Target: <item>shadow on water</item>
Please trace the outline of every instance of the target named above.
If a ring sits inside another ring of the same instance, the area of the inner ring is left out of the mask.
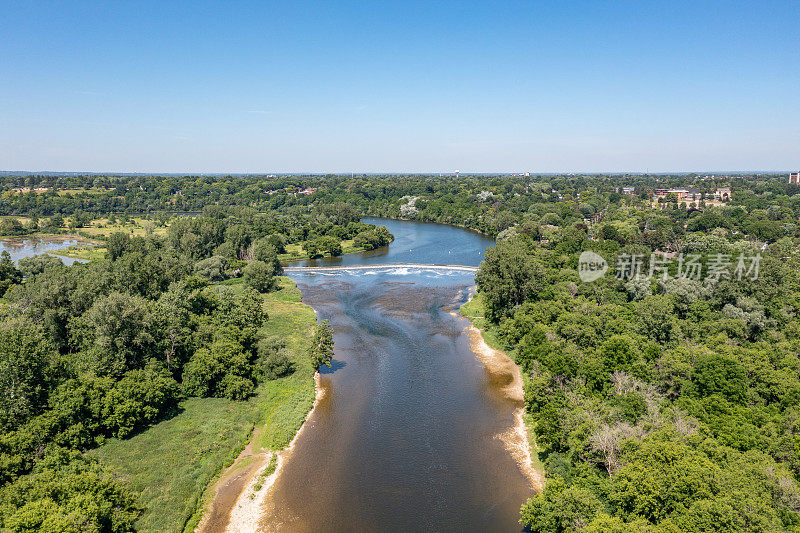
[[[346,362],[334,359],[331,362],[331,366],[329,367],[325,365],[321,366],[318,370],[320,374],[327,375],[332,374],[338,370],[345,367],[347,364]]]

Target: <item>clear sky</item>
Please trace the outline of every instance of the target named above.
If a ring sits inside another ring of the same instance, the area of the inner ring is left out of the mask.
[[[694,1],[354,2],[19,2],[4,0],[0,28],[0,170],[203,172],[308,172],[453,171],[514,172],[774,170],[800,169],[800,1]]]

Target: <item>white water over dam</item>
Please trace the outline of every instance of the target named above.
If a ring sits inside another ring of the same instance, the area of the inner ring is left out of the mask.
[[[284,267],[284,272],[295,272],[318,273],[323,274],[327,273],[357,271],[363,271],[367,270],[376,272],[401,274],[412,273],[416,274],[425,271],[440,271],[477,272],[478,267],[474,266],[462,265],[425,264],[415,263],[385,263],[383,264],[375,264],[340,266],[312,266]]]

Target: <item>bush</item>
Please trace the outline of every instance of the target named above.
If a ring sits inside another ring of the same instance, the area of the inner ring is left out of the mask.
[[[313,369],[319,369],[323,364],[330,367],[334,352],[333,331],[329,324],[329,320],[325,320],[316,326],[315,335],[312,343],[311,352],[311,358]]]
[[[262,261],[256,260],[248,263],[244,270],[243,278],[245,285],[261,293],[267,292],[273,289],[275,285],[274,271],[273,267]]]
[[[225,273],[226,269],[226,261],[224,257],[218,256],[213,256],[198,262],[197,262],[194,267],[195,274],[211,282],[223,281],[226,277]]]
[[[257,347],[258,353],[258,360],[257,371],[259,380],[272,380],[290,374],[293,370],[293,364],[285,348],[285,344],[278,339],[273,337],[260,340]]]
[[[63,263],[61,259],[55,256],[46,254],[37,255],[23,258],[18,261],[18,268],[24,277],[28,277],[36,275],[49,268],[63,266]]]
[[[0,530],[18,532],[35,531],[69,533],[112,531],[119,532],[134,532],[134,522],[141,512],[134,494],[120,481],[98,464],[76,452],[55,448],[47,452],[42,460],[37,462],[32,474],[20,478],[0,490]]]
[[[105,397],[103,414],[105,423],[109,430],[115,437],[124,438],[139,428],[155,421],[168,411],[175,408],[180,397],[180,386],[163,367],[150,363],[145,369],[129,371],[125,375]]]
[[[222,337],[215,340],[210,346],[198,349],[184,368],[183,381],[183,386],[186,393],[193,396],[206,396],[227,397],[233,399],[243,399],[253,392],[254,387],[250,378],[251,368],[246,354],[241,344],[234,340],[226,337]],[[249,386],[243,382],[248,380]]]

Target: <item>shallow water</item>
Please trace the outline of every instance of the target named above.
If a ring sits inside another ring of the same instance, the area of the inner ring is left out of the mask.
[[[86,242],[73,238],[47,237],[13,237],[0,240],[0,253],[3,251],[8,251],[12,260],[17,261],[20,259],[63,249],[76,244],[80,244]],[[76,262],[87,262],[84,260],[65,257],[56,255],[66,264],[70,265]]]
[[[316,310],[320,319],[329,319],[334,329],[335,353],[333,368],[324,372],[320,383],[326,392],[301,433],[266,502],[264,525],[268,531],[518,531],[519,507],[534,490],[499,436],[511,427],[520,401],[507,398],[500,388],[508,381],[492,376],[476,358],[464,331],[467,321],[450,313],[467,299],[475,274],[445,268],[386,268],[318,273],[291,273],[303,292],[303,300]],[[366,264],[381,256],[387,262],[449,263],[455,246],[459,247],[452,264],[478,264],[489,239],[470,232],[446,226],[387,221],[401,251],[387,250],[379,257],[347,256]]]

